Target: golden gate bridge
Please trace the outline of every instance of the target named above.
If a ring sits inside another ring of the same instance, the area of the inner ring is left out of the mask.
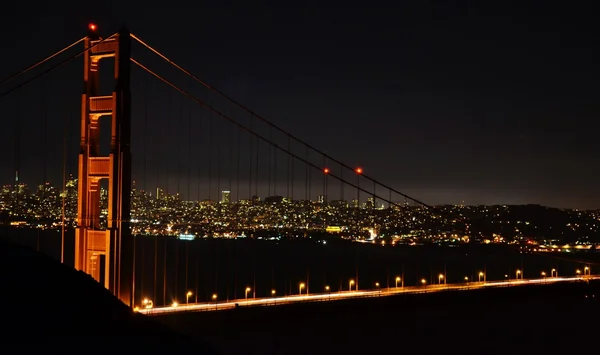
[[[176,244],[169,253],[168,243],[178,236],[201,237],[208,234],[237,237],[258,234],[261,229],[270,229],[272,238],[286,234],[308,238],[317,231],[334,231],[359,234],[376,230],[405,235],[426,225],[426,233],[443,238],[464,238],[470,223],[426,204],[368,175],[362,166],[344,163],[255,112],[183,67],[127,29],[103,38],[95,25],[90,25],[88,35],[0,82],[3,86],[18,79],[20,83],[1,93],[6,117],[15,117],[2,135],[2,150],[13,154],[3,154],[2,169],[7,181],[17,172],[11,192],[13,206],[10,212],[15,218],[29,213],[41,218],[51,216],[51,210],[60,210],[61,245],[60,260],[68,264],[65,237],[68,227],[74,227],[72,266],[89,274],[130,307],[153,305],[160,298],[163,305],[174,308],[168,298],[198,302],[198,258],[190,268],[189,244]],[[19,172],[21,177],[39,175],[38,193],[44,195],[48,180],[60,180],[61,207],[44,205],[21,212]],[[322,298],[309,294],[310,276],[309,272],[302,276],[284,277],[284,287],[263,286],[265,297],[279,295],[277,289],[286,289],[282,294]],[[472,287],[485,285],[486,267],[479,262],[470,274],[455,273],[455,287]],[[372,291],[359,291],[359,267],[336,288],[341,298],[365,294],[372,297]],[[449,284],[445,267],[437,274],[412,276],[415,287]],[[523,279],[524,267],[514,266],[497,274],[502,282],[509,282]],[[401,280],[402,287],[407,276],[396,266],[394,271],[387,270],[386,293],[398,292],[388,280]],[[559,281],[593,278],[589,264],[569,268],[575,276]],[[532,267],[537,278],[529,278],[535,283],[550,277],[559,282],[555,269],[544,271],[539,267]],[[235,289],[243,289],[247,300],[249,291],[256,298],[256,280],[249,284],[247,276],[245,281],[233,281]],[[73,68],[65,65],[83,57],[83,93]],[[67,193],[67,171],[73,171],[77,165],[76,193]],[[51,85],[58,80],[68,83],[72,91],[56,93]],[[70,218],[67,213],[69,197],[76,196],[77,213]],[[331,297],[333,282],[322,281],[318,292]],[[204,291],[208,303],[221,299],[217,293]],[[371,277],[361,288],[381,288],[380,282],[373,283]],[[132,73],[146,74],[139,80],[132,80]],[[85,48],[66,57],[81,43]],[[268,204],[259,204],[260,196],[267,196]],[[166,266],[170,258],[174,258],[171,272]],[[278,298],[267,298],[267,305]],[[170,70],[175,78],[167,79]],[[163,296],[158,295],[162,282]]]

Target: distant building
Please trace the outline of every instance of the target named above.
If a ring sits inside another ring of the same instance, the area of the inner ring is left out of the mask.
[[[221,193],[221,203],[225,204],[229,204],[231,202],[230,199],[230,191],[228,190],[223,190]]]

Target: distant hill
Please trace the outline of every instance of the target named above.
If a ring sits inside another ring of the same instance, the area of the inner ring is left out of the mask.
[[[191,346],[196,354],[217,354],[205,346],[195,343],[189,338],[143,315],[135,313],[89,276],[30,249],[0,240],[0,320],[1,324],[0,338],[5,342],[13,342],[52,345],[61,353],[70,353],[69,348],[80,353],[83,349],[94,350],[115,346],[113,350],[126,348],[137,353],[146,350],[155,351],[157,345],[168,345],[169,354],[188,352]],[[81,342],[83,336],[87,338],[86,342]]]

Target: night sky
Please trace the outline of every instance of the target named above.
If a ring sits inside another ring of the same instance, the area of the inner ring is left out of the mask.
[[[89,21],[97,23],[103,35],[113,33],[123,25],[174,60],[271,121],[348,164],[365,168],[365,173],[429,203],[502,204],[532,203],[569,208],[600,208],[597,129],[599,69],[592,52],[598,41],[594,29],[593,10],[569,1],[551,9],[548,1],[484,2],[469,6],[424,1],[382,2],[380,7],[366,8],[378,2],[355,3],[356,7],[345,7],[353,2],[217,1],[211,2],[142,2],[104,1],[95,6],[79,1],[70,7],[53,3],[3,2],[0,17],[1,78],[7,77],[85,35]],[[227,188],[243,197],[253,189],[247,154],[254,149],[249,137],[220,122],[208,129],[209,113],[137,69],[133,74],[134,177],[150,189],[161,186],[203,198]],[[67,171],[76,173],[80,95],[82,88],[82,62],[81,57],[19,91],[0,98],[3,126],[0,130],[1,183],[10,183],[17,164],[23,181],[33,183],[58,177],[62,174],[63,131],[69,126]],[[158,61],[137,44],[132,55],[239,120],[251,124],[249,116],[241,113]],[[288,159],[278,155],[277,194],[284,194],[286,188],[285,165]],[[221,161],[219,178],[206,188],[208,164],[214,170],[216,161]],[[322,178],[317,170],[313,175],[313,190],[320,190]],[[239,154],[243,173],[237,175],[232,167]],[[16,80],[0,86],[0,94],[20,82]],[[261,168],[261,190],[268,179]],[[309,159],[323,165],[322,159],[314,155]],[[263,127],[261,133],[276,135]],[[17,121],[19,142],[15,143]],[[210,143],[215,151],[207,152]]]

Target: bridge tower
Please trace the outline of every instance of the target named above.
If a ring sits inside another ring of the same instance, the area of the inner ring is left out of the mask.
[[[84,69],[84,88],[82,96],[81,131],[78,179],[78,211],[75,241],[75,268],[89,274],[108,289],[123,302],[129,306],[133,306],[133,241],[130,228],[131,155],[130,151],[131,121],[130,88],[130,34],[125,28],[113,36],[103,40],[97,34],[95,25],[90,25],[89,34],[85,40]],[[99,91],[99,62],[106,58],[114,58],[114,79],[115,85],[111,95],[102,95]],[[110,152],[108,156],[100,156],[100,129],[99,120],[107,117],[111,119],[111,131]],[[105,228],[100,225],[101,208],[100,203],[100,180],[108,179],[108,207],[107,222]]]

